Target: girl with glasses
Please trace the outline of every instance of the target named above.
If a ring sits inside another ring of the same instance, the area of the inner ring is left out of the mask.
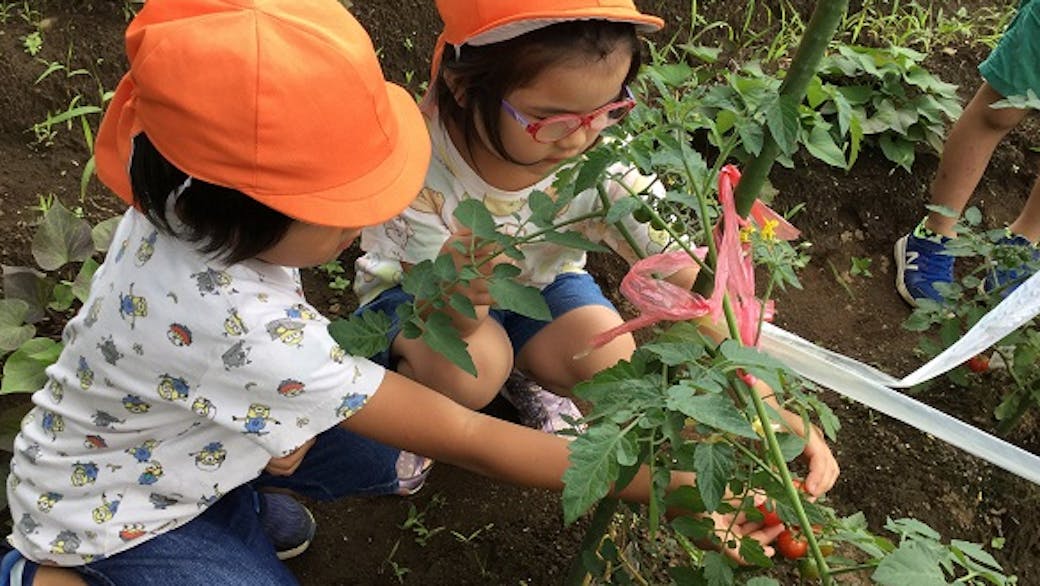
[[[433,144],[433,157],[421,195],[398,218],[363,232],[355,287],[364,311],[384,312],[392,322],[390,350],[379,358],[399,371],[476,410],[489,404],[515,370],[552,393],[539,394],[548,411],[574,408],[553,396],[568,398],[574,385],[632,355],[636,343],[628,333],[593,351],[586,350],[592,336],[622,324],[622,317],[586,271],[586,252],[547,241],[522,245],[523,259],[494,258],[487,266],[506,261],[520,267],[519,282],[539,289],[552,315],[551,321],[538,320],[497,308],[484,280],[476,279],[457,290],[475,305],[476,318],[444,306],[467,345],[478,375],[474,377],[450,362],[422,339],[403,336],[395,308],[413,300],[399,285],[404,272],[422,261],[450,253],[459,267],[487,257],[492,249],[459,225],[452,214],[464,200],[479,199],[492,214],[500,232],[522,236],[532,231],[530,197],[537,191],[555,197],[553,185],[558,173],[599,142],[602,130],[621,121],[636,103],[629,86],[641,65],[639,33],[661,29],[661,19],[640,12],[631,1],[531,0],[437,0],[444,27],[433,56],[432,83],[422,105]],[[823,439],[815,432],[806,450],[810,460],[810,488],[818,494],[831,487],[838,468]],[[640,257],[615,227],[598,217],[568,225],[594,242],[603,242],[631,263]],[[614,166],[603,188],[615,200],[643,190],[652,181],[633,170]],[[623,220],[641,254],[656,254],[669,246],[667,234],[628,217]],[[555,218],[556,224],[585,216],[602,207],[596,188],[578,194]],[[671,276],[670,281],[691,287],[696,271],[690,270]]]

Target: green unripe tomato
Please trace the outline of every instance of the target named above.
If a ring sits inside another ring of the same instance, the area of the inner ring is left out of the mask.
[[[820,572],[815,560],[811,558],[804,558],[799,561],[798,566],[799,575],[800,575],[802,579],[809,580],[816,580],[820,578]]]
[[[638,222],[642,224],[648,223],[651,219],[651,215],[649,211],[644,207],[638,207],[633,212],[633,218]]]

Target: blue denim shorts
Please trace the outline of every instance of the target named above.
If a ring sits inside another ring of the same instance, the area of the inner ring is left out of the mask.
[[[580,307],[597,305],[607,307],[617,312],[615,306],[607,299],[594,279],[588,273],[566,273],[559,276],[551,283],[542,289],[541,293],[548,306],[553,319]],[[515,355],[519,353],[526,343],[551,322],[529,318],[511,311],[492,308],[488,314],[503,327],[509,338]],[[391,327],[386,334],[391,345],[402,329],[396,311],[397,306],[414,301],[412,296],[406,292],[398,285],[381,293],[376,299],[356,310],[355,314],[373,311],[381,312],[388,316],[391,321]],[[392,368],[390,351],[387,350],[369,358],[385,367]]]

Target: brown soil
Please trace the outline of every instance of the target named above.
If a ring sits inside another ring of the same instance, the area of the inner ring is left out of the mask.
[[[421,493],[411,498],[352,499],[332,504],[312,503],[320,525],[317,538],[308,553],[288,563],[304,585],[394,584],[426,584],[560,584],[582,536],[582,526],[564,527],[556,494],[508,486],[439,464]],[[813,263],[800,275],[805,288],[785,293],[778,301],[778,324],[818,343],[901,376],[922,363],[913,351],[917,337],[899,327],[909,312],[892,288],[891,244],[922,216],[927,186],[938,161],[933,155],[920,154],[912,174],[893,169],[877,152],[865,152],[854,170],[845,173],[800,159],[795,170],[775,169],[772,179],[780,193],[776,208],[784,209],[805,201],[808,209],[795,220],[813,246]],[[991,537],[1007,537],[1007,547],[996,555],[1023,584],[1040,584],[1039,490],[1032,485],[915,430],[827,392],[825,396],[844,426],[834,448],[844,472],[828,498],[842,514],[862,510],[877,531],[887,518],[915,516],[947,536],[987,543]],[[53,146],[33,145],[32,125],[65,108],[76,92],[97,103],[98,87],[85,75],[66,80],[58,73],[34,85],[45,66],[22,51],[22,37],[33,30],[13,9],[0,30],[0,79],[0,108],[6,114],[0,122],[0,196],[5,204],[0,211],[0,261],[6,265],[31,264],[28,247],[38,196],[54,194],[69,206],[78,205],[94,221],[116,214],[121,206],[95,182],[80,201],[79,178],[86,150],[79,128],[59,128]],[[45,20],[42,59],[63,61],[71,54],[71,67],[91,70],[105,89],[113,89],[125,64],[122,51],[123,2],[115,0],[71,2],[29,1]],[[432,0],[354,0],[352,10],[370,31],[388,76],[417,92],[428,75],[428,58],[439,24]],[[989,225],[996,226],[1015,217],[1035,176],[1038,128],[1035,122],[1016,130],[997,152],[973,203],[981,208]],[[991,413],[1000,394],[999,381],[991,377],[966,390],[941,381],[918,398],[989,432],[995,427]],[[957,45],[930,58],[929,67],[944,80],[959,84],[966,99],[980,82],[975,67],[986,49]],[[354,299],[329,291],[321,274],[307,274],[308,293],[331,311],[353,309]],[[689,2],[675,0],[645,0],[641,6],[666,17],[673,31],[689,20]],[[854,256],[871,258],[873,277],[851,278],[848,293],[839,283],[830,266],[845,270]],[[1040,453],[1040,435],[1035,418],[1027,420],[1007,439],[1034,453]],[[616,284],[625,268],[611,258],[596,257],[592,269],[606,284]],[[433,534],[423,546],[414,531],[401,528],[413,507]],[[741,18],[726,13],[731,3],[700,7],[710,18]],[[971,9],[1008,3],[1001,0],[965,0],[949,3]]]

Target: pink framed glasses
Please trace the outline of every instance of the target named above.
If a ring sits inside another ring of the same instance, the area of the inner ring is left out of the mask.
[[[534,122],[528,120],[503,98],[501,102],[503,109],[520,124],[525,127],[526,132],[531,135],[534,140],[540,143],[552,143],[560,140],[572,134],[583,126],[597,133],[608,127],[618,123],[636,104],[634,96],[627,84],[624,88],[625,98],[621,100],[609,103],[591,112],[584,114],[563,114],[553,116]]]

